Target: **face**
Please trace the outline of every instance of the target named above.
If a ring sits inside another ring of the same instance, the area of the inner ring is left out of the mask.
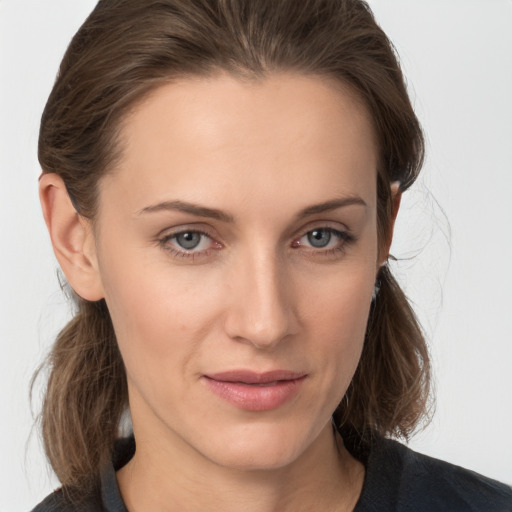
[[[95,232],[98,271],[126,368],[134,429],[139,447],[152,439],[178,453],[188,453],[219,465],[238,468],[276,468],[292,463],[313,447],[330,427],[330,418],[352,379],[361,353],[374,283],[379,262],[376,223],[376,179],[377,153],[371,123],[365,109],[350,92],[320,78],[282,74],[247,83],[226,75],[184,80],[160,87],[129,116],[122,131],[123,156],[119,167],[101,181],[98,220]]]

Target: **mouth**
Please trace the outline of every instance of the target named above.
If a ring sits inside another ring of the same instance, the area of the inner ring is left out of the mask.
[[[279,408],[294,398],[298,393],[302,384],[307,379],[307,373],[284,370],[278,370],[261,373],[245,370],[235,370],[226,372],[207,374],[203,376],[204,382],[213,393],[231,405],[244,410],[255,412],[268,411]]]

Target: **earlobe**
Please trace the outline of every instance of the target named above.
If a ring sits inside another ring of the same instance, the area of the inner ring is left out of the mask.
[[[54,252],[69,284],[78,295],[87,300],[92,301],[100,300],[104,295],[99,271],[97,263],[95,242],[90,221],[80,216],[73,207],[63,180],[56,173],[46,173],[41,176],[39,186],[39,194],[44,217],[50,236]]]

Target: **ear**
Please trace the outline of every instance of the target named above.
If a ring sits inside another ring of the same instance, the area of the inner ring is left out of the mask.
[[[386,262],[388,258],[393,237],[395,223],[398,213],[400,206],[402,196],[402,192],[400,190],[400,182],[396,181],[390,184],[392,199],[392,209],[387,239],[386,242],[379,266],[383,266]]]
[[[98,268],[96,253],[96,245],[90,221],[78,214],[72,204],[63,180],[56,173],[44,173],[39,180],[39,194],[44,217],[50,236],[54,252],[69,284],[80,297],[90,301],[97,301],[104,297],[103,289]]]

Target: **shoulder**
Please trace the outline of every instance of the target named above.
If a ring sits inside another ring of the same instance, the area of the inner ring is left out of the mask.
[[[63,499],[61,490],[57,490],[45,499],[34,508],[31,512],[59,512],[67,510],[62,502]]]
[[[103,512],[103,507],[98,502],[97,496],[91,496],[90,499],[80,501],[79,503],[70,500],[68,496],[60,488],[48,496],[30,512]]]
[[[357,512],[364,512],[373,510],[381,512],[387,510],[425,512],[445,511],[456,512],[512,512],[512,488],[506,485],[464,468],[418,453],[395,441],[382,439],[373,444],[368,455],[366,476],[362,494]]]
[[[129,461],[135,452],[135,440],[132,436],[127,438],[118,439],[115,443],[111,462],[105,466],[96,484],[92,485],[89,491],[83,491],[79,493],[68,490],[58,489],[34,508],[31,512],[127,512],[121,496],[116,477],[116,471]]]

